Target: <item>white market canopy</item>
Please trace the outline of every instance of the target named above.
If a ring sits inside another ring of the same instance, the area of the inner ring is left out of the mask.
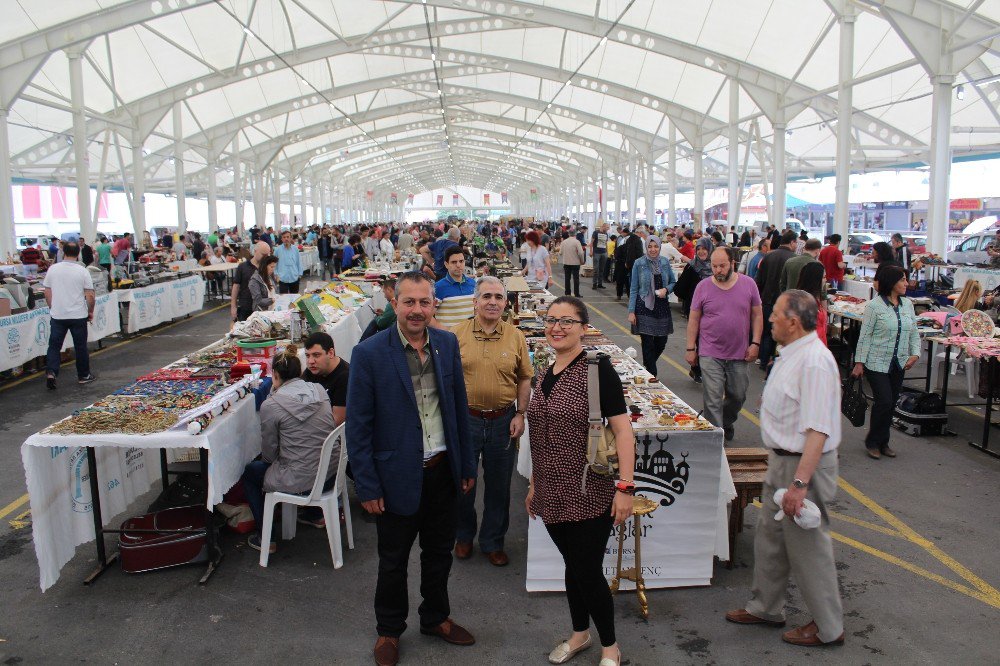
[[[346,212],[397,196],[461,185],[508,193],[516,210],[560,210],[594,201],[599,184],[634,204],[637,193],[695,188],[697,201],[705,187],[767,182],[782,201],[785,179],[933,163],[934,155],[977,156],[1000,152],[1000,0],[716,0],[710,3],[631,0],[16,0],[5,3],[0,37],[0,151],[11,155],[0,180],[120,188],[139,202],[144,191],[257,200],[316,200]],[[0,225],[9,214],[9,187],[1,187]]]

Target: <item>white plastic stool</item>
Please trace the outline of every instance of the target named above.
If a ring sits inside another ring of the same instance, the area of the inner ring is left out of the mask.
[[[338,504],[339,497],[344,510],[346,532],[349,549],[355,548],[346,480],[346,440],[344,436],[345,425],[341,424],[325,439],[321,452],[317,475],[309,495],[302,495],[280,492],[268,492],[265,497],[264,515],[261,537],[260,566],[267,567],[271,540],[274,507],[282,502],[282,538],[286,540],[294,539],[296,530],[296,512],[298,506],[316,506],[322,508],[334,566],[336,570],[343,566],[343,561]],[[327,492],[323,491],[334,444],[339,442],[340,452],[334,486]]]

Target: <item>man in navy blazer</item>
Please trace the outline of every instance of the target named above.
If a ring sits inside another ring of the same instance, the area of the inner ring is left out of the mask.
[[[473,645],[474,636],[451,620],[447,587],[457,526],[457,489],[467,493],[475,483],[477,468],[468,434],[468,407],[458,341],[452,332],[428,327],[435,309],[434,283],[421,272],[403,274],[396,283],[393,302],[398,324],[380,332],[358,345],[353,351],[347,401],[350,416],[346,422],[347,445],[358,496],[365,510],[377,517],[379,567],[374,604],[378,636],[374,651],[376,664],[397,664],[399,638],[405,629],[408,612],[407,565],[412,544],[419,535],[421,548],[421,592],[423,600],[419,608],[421,631],[457,645]]]

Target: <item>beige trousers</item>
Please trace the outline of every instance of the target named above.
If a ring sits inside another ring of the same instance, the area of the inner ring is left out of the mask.
[[[838,475],[837,451],[824,453],[810,482],[806,497],[818,505],[823,516],[821,524],[817,529],[802,529],[787,517],[775,522],[774,515],[781,509],[773,500],[775,489],[791,487],[800,458],[796,456],[780,456],[772,452],[769,457],[769,466],[762,493],[762,507],[757,524],[754,548],[755,557],[752,596],[745,609],[752,615],[772,621],[783,621],[789,575],[794,577],[804,601],[819,629],[819,638],[825,642],[834,641],[843,633],[843,616],[826,505],[836,495]]]

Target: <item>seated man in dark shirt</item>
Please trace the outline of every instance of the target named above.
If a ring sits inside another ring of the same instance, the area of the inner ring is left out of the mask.
[[[336,355],[332,338],[328,333],[318,332],[310,335],[304,343],[307,369],[303,373],[302,378],[307,382],[314,382],[323,386],[329,396],[335,425],[339,426],[346,419],[346,400],[349,372],[349,363]]]

